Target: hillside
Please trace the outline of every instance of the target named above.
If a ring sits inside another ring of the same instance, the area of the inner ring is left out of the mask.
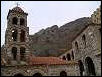
[[[57,27],[59,26],[55,25],[51,27],[46,28],[48,29],[43,29],[33,35],[30,35],[30,45],[31,49],[36,56],[57,56],[65,52],[67,52],[65,51],[71,49],[71,44],[72,40],[76,37],[79,32],[80,34],[80,31],[86,27],[90,22],[91,24],[91,22],[90,18],[86,17],[82,17],[84,18],[80,18],[74,21],[67,23],[66,24],[61,26],[62,27]]]

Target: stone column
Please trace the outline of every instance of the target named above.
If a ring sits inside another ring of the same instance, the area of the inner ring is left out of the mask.
[[[30,54],[28,49],[26,49],[25,54],[25,59],[27,62]]]
[[[18,36],[17,41],[20,42],[20,36],[21,32],[22,31],[18,30]]]
[[[17,53],[17,62],[20,63],[20,48],[18,48]]]

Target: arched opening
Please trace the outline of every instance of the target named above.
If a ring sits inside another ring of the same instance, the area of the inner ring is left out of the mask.
[[[40,73],[36,73],[32,76],[37,77],[42,76],[42,74]]]
[[[18,77],[23,76],[25,76],[23,74],[19,73],[14,75],[15,76],[20,76]]]
[[[60,76],[65,77],[63,76],[67,76],[67,73],[65,71],[61,71],[60,74]]]
[[[66,60],[66,58],[67,57],[63,56],[63,60]]]
[[[78,61],[80,72],[80,76],[83,76],[84,68],[84,66],[81,60]]]
[[[12,24],[17,25],[18,20],[17,17],[14,17],[12,20]]]
[[[12,30],[12,37],[13,41],[17,41],[17,34],[18,34],[16,29]]]
[[[95,76],[96,75],[95,71],[95,67],[93,62],[91,58],[90,57],[86,57],[85,61],[86,67],[86,71],[88,76],[94,75]]]
[[[72,59],[74,59],[74,54],[72,50]]]
[[[16,60],[17,52],[17,48],[15,47],[12,48],[13,59]]]
[[[75,44],[76,50],[78,50],[78,43],[76,41]]]
[[[101,29],[102,31],[101,27],[99,30],[100,35],[101,37]]]
[[[24,25],[25,24],[25,20],[22,18],[20,18],[20,25]]]
[[[83,43],[86,48],[86,38],[84,34],[82,37],[82,39]]]
[[[25,31],[21,30],[20,39],[21,42],[25,42]]]
[[[71,59],[69,52],[67,55],[67,60],[70,61]]]
[[[22,47],[20,49],[20,60],[25,61],[25,49],[26,48]]]

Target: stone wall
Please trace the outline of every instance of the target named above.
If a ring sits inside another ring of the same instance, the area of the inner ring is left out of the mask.
[[[100,61],[101,63],[101,59],[98,55],[97,57],[97,53],[101,52],[101,34],[99,29],[101,28],[100,25],[91,25],[89,26],[75,39],[72,44],[72,48],[74,49],[75,59],[77,61],[82,60],[82,61],[85,66],[85,61],[86,57],[90,57],[92,60],[95,66],[95,69],[96,75],[101,75],[101,65]],[[86,45],[83,43],[82,36],[85,35],[86,38],[85,43],[86,41]],[[76,41],[78,44],[78,50],[76,50],[75,43]]]
[[[7,66],[2,68],[1,71],[4,76],[14,76],[14,75],[19,73],[25,76],[32,76],[36,73],[38,72],[41,73],[41,74],[46,76],[46,67],[42,65],[38,66],[40,65],[32,66],[26,66],[22,65],[24,66],[21,65],[19,66]]]
[[[72,65],[66,64],[68,65],[39,65],[29,66],[31,65],[26,66],[22,65],[24,66],[19,65],[21,66],[9,66],[3,67],[1,68],[1,72],[3,76],[14,76],[15,74],[19,74],[19,73],[25,76],[32,76],[36,73],[39,73],[43,76],[60,76],[60,72],[63,71],[65,71],[67,74],[67,76],[79,76],[79,70],[78,72],[79,68],[77,64]]]
[[[60,76],[60,74],[63,70],[64,71],[67,73],[67,76],[79,76],[79,70],[78,72],[79,68],[77,64],[73,65],[74,64],[70,65],[53,65],[49,67],[49,76]]]

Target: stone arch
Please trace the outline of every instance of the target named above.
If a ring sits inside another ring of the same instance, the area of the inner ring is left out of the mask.
[[[84,68],[83,62],[80,60],[78,62],[80,72],[80,76],[83,76]]]
[[[47,76],[47,75],[43,70],[39,69],[33,69],[35,70],[31,70],[30,74],[31,72],[31,76],[32,76],[39,73],[43,76]]]
[[[42,76],[42,74],[38,72],[39,73],[36,73],[32,76],[37,77]]]
[[[23,74],[19,73],[18,73],[13,76],[25,76]]]
[[[20,60],[23,60],[24,62],[25,58],[25,54],[26,48],[24,47],[20,47]]]
[[[76,50],[78,50],[78,42],[76,40],[75,45]]]
[[[17,48],[16,47],[12,47],[12,49],[13,59],[16,60],[17,58]]]
[[[13,41],[17,41],[17,35],[18,33],[16,29],[13,29],[12,32],[12,37]]]
[[[71,57],[69,53],[67,55],[67,60],[70,61],[71,59]]]
[[[64,56],[61,58],[64,60],[66,60],[66,57]]]
[[[72,59],[74,59],[74,54],[73,49],[71,53],[72,55]]]
[[[90,57],[86,57],[85,60],[86,72],[87,75],[89,76],[94,75],[95,76],[96,75],[95,68],[93,61]]]
[[[21,30],[20,36],[20,40],[21,42],[25,42],[25,31],[23,30]]]
[[[67,74],[65,71],[61,71],[60,74],[60,76],[64,77],[68,75]]]
[[[13,17],[12,20],[12,24],[17,25],[18,20],[17,17]]]
[[[86,45],[86,38],[85,33],[82,37],[82,40],[85,47]]]
[[[25,19],[24,18],[20,18],[20,25],[24,25],[25,23]]]
[[[20,75],[24,76],[28,76],[26,72],[24,70],[18,69],[20,70],[14,69],[16,70],[12,70],[12,73],[11,71],[10,76]]]

